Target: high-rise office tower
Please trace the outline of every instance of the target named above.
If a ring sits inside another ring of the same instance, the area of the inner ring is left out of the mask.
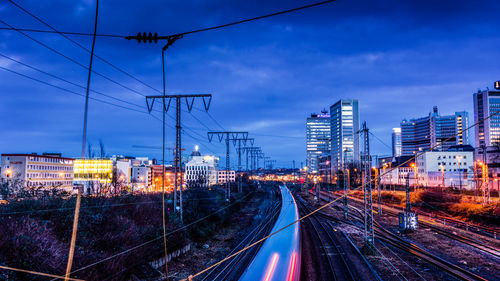
[[[339,169],[344,163],[354,162],[356,163],[360,161],[359,146],[359,113],[358,100],[352,99],[341,99],[330,107],[331,123],[331,154],[332,168],[334,171]]]
[[[464,111],[462,112],[457,112],[453,115],[449,115],[443,116],[439,115],[437,106],[434,106],[433,111],[428,116],[409,120],[404,119],[401,124],[402,155],[414,155],[419,152],[431,150],[446,151],[452,146],[457,145],[469,145],[469,138],[466,129],[468,125],[468,113]]]
[[[496,143],[500,143],[500,114],[496,114],[500,109],[500,91],[485,90],[483,91],[479,90],[478,92],[473,94],[474,106],[474,122],[479,124],[475,128],[475,142],[476,148],[483,146],[491,146]]]
[[[330,115],[328,115],[326,111],[322,111],[322,114],[311,114],[311,116],[307,118],[306,127],[306,140],[307,144],[306,159],[306,165],[311,172],[317,172],[318,168],[318,158],[322,155],[330,153]]]
[[[393,157],[397,157],[402,155],[402,151],[401,132],[401,128],[399,127],[392,129],[392,155]]]

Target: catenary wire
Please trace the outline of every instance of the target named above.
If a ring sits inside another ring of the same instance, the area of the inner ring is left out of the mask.
[[[0,66],[0,69],[7,71],[37,82],[47,85],[72,94],[80,96],[85,97],[85,95],[53,84],[46,82],[34,77],[12,70],[2,66]],[[147,112],[124,106],[103,100],[91,97],[89,97],[89,99],[117,107],[142,113],[148,114]]]
[[[46,75],[64,82],[77,87],[84,89],[86,89],[86,87],[82,85],[75,83],[63,78],[47,72],[36,67],[32,66],[20,61],[8,56],[1,53],[0,52],[0,56],[17,63],[31,69]],[[129,102],[125,100],[108,95],[98,91],[94,90],[91,89],[90,91],[99,95],[101,95],[111,99],[125,103],[131,105],[141,108],[143,108],[143,106],[133,103]]]
[[[4,21],[0,19],[0,23],[2,23],[7,26],[11,27],[19,33],[30,39],[38,44],[55,53],[62,57],[83,68],[88,70],[88,66],[87,66],[68,56],[51,47],[44,43],[23,32],[16,28],[15,28]],[[145,97],[145,95],[123,84],[112,79],[107,76],[95,71],[91,72],[103,78],[132,92],[141,96]]]
[[[82,267],[71,272],[71,274],[76,273],[107,261],[125,254],[159,240],[163,238],[163,235],[147,241],[143,243],[122,251],[106,258],[97,261],[91,264]],[[188,224],[173,230],[165,235],[169,235],[188,228],[226,209],[248,198],[248,197],[255,192],[252,191],[243,197],[237,200],[232,203],[225,206],[199,219]]]
[[[165,37],[172,37],[181,35],[185,35],[207,31],[218,29],[230,26],[248,22],[262,19],[284,14],[293,12],[326,4],[337,1],[335,0],[329,0],[327,1],[323,1],[311,4],[277,12],[256,17],[246,19],[225,24],[204,28],[189,31],[185,32],[168,35]],[[11,30],[27,32],[51,33],[56,34],[76,35],[87,36],[91,36],[94,35],[90,33],[78,32],[73,32],[57,31],[59,32],[49,30],[31,29],[14,28],[10,26],[8,27],[0,27],[1,30]],[[126,35],[108,34],[97,34],[96,36],[116,38],[123,38],[127,37]]]
[[[92,51],[87,48],[69,37],[65,34],[61,32],[48,23],[32,13],[25,8],[20,5],[12,0],[8,0],[9,2],[17,7],[29,15],[48,27],[65,38],[66,39],[87,52],[89,53]],[[162,93],[159,90],[142,81],[134,76],[128,72],[118,67],[102,57],[96,54],[92,55],[97,58],[106,64],[125,75],[133,79],[143,85],[159,93]]]
[[[53,280],[62,279],[66,279],[64,278],[66,277],[57,275],[45,273],[29,270],[22,269],[18,268],[11,267],[0,265],[0,269],[1,269],[20,272],[36,275],[56,278]],[[83,281],[85,281],[81,279],[69,278],[68,279],[68,280]]]

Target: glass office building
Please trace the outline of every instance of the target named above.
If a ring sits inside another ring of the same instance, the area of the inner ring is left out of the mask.
[[[359,111],[358,100],[352,99],[342,99],[330,107],[331,123],[331,154],[332,168],[334,171],[340,169],[345,161],[347,163],[351,162],[358,163],[360,158],[359,153]]]
[[[401,128],[397,127],[392,129],[392,155],[393,157],[397,157],[401,156],[402,152],[402,147],[401,132]]]
[[[428,116],[409,120],[404,119],[401,124],[402,155],[408,156],[423,151],[433,150],[440,151],[447,151],[451,146],[458,145],[469,145],[469,138],[466,129],[468,125],[468,113],[464,111],[462,112],[457,112],[453,115],[440,116],[437,109],[436,105]]]
[[[326,114],[327,112],[323,110],[322,114],[311,114],[311,116],[307,118],[306,127],[306,140],[307,144],[306,159],[306,165],[310,171],[314,173],[318,171],[318,160],[320,156],[330,153],[330,115]]]
[[[500,143],[500,114],[496,114],[490,117],[490,115],[500,111],[500,91],[484,90],[486,91],[479,91],[473,95],[474,103],[474,121],[479,124],[475,128],[475,142],[476,148],[483,146],[491,146],[496,143]]]

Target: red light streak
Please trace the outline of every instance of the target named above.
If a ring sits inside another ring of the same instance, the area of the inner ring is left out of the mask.
[[[296,254],[295,251],[292,255],[292,259],[291,260],[289,276],[288,280],[291,281],[293,280],[295,268],[296,262]]]
[[[273,273],[276,266],[277,261],[279,257],[280,256],[276,253],[275,253],[268,268],[266,275],[264,279],[264,281],[269,281],[271,278]]]

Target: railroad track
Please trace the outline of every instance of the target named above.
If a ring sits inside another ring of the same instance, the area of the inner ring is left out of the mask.
[[[420,220],[419,223],[422,226],[428,228],[441,235],[446,237],[460,242],[492,255],[500,259],[500,251],[496,248],[481,242],[459,234],[457,233],[452,233],[451,232],[433,225],[430,223]],[[388,210],[384,211],[392,216],[397,217],[398,213]]]
[[[433,223],[422,221],[424,220],[419,220],[419,224],[424,227],[428,228],[439,234],[448,238],[462,243],[494,256],[500,259],[500,252],[498,248],[489,245],[478,240],[475,240],[463,235],[456,233],[448,231],[450,230],[443,229],[432,224]],[[385,213],[398,218],[399,214],[400,213],[384,207],[383,212]],[[360,204],[360,199],[349,197]],[[324,197],[321,197],[321,199],[326,201]]]
[[[407,241],[388,230],[382,226],[374,219],[374,231],[376,238],[383,242],[422,259],[461,280],[472,280],[485,281],[486,279],[476,274],[449,262]],[[359,222],[362,223],[363,219],[362,211],[355,207],[351,206],[351,208],[357,212],[350,212],[350,215]]]
[[[248,264],[251,262],[257,253],[260,247],[256,246],[235,256],[231,259],[215,267],[207,273],[204,276],[202,280],[206,281],[221,280],[237,280],[243,272]],[[237,245],[228,255],[231,255],[249,245],[260,239],[269,233],[278,217],[281,206],[281,201],[280,201],[273,204],[266,209],[262,217],[261,223],[254,227]],[[272,195],[276,195],[274,191]]]
[[[341,244],[333,233],[335,228],[336,228],[328,214],[318,212],[305,219],[312,227],[316,236],[331,273],[331,278],[328,280],[380,280],[377,273],[364,257],[356,246],[349,241],[349,243],[343,245],[344,247],[338,246]],[[300,208],[306,212],[312,211],[300,200],[298,200]],[[359,270],[359,268],[354,265],[355,262],[359,263],[358,266],[362,264],[363,270]],[[349,250],[345,248],[349,246]]]

